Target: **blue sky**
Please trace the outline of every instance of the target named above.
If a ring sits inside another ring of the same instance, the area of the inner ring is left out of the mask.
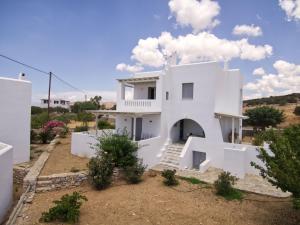
[[[246,88],[245,93],[249,97],[265,96],[273,93],[280,94],[299,90],[299,83],[291,87],[291,73],[298,82],[300,74],[300,49],[299,45],[300,35],[299,15],[288,10],[276,0],[263,1],[259,0],[244,1],[228,0],[212,1],[218,4],[219,10],[216,16],[211,17],[218,20],[219,24],[213,28],[204,28],[195,32],[193,25],[183,25],[175,11],[171,12],[169,5],[170,0],[114,0],[106,1],[52,0],[46,1],[30,0],[24,1],[0,0],[0,53],[45,70],[54,72],[77,87],[86,91],[91,94],[100,93],[107,99],[112,99],[115,88],[115,78],[128,76],[129,72],[116,70],[116,65],[122,63],[141,66],[146,70],[158,68],[152,68],[140,58],[131,59],[133,48],[138,45],[138,41],[150,37],[158,38],[162,32],[169,32],[174,38],[190,34],[195,35],[205,31],[219,38],[229,41],[239,40],[246,38],[251,45],[259,46],[270,45],[273,53],[256,60],[241,59],[241,57],[234,57],[229,61],[230,68],[239,68],[244,76]],[[35,71],[30,70],[0,57],[0,76],[11,77],[16,77],[19,72],[25,72],[33,84],[33,93],[34,99],[47,92],[47,77]],[[235,25],[252,25],[260,27],[263,35],[255,37],[244,35],[240,36],[231,34]],[[63,93],[68,97],[77,95],[73,90],[59,82],[53,81],[53,93]],[[253,75],[253,70],[262,67],[265,74]],[[289,79],[282,80],[277,76],[283,73]],[[288,82],[283,86],[274,83],[274,78],[277,83]],[[273,66],[277,61],[279,66]],[[197,0],[187,0],[192,2]]]

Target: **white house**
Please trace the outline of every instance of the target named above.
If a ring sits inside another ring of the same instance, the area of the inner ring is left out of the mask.
[[[56,98],[51,98],[50,101],[50,107],[60,107],[68,109],[70,109],[70,101],[64,99]],[[47,108],[48,106],[48,100],[47,98],[43,98],[41,99],[40,100],[40,105],[38,105],[42,108]]]
[[[13,167],[14,163],[19,163],[29,161],[30,155],[30,127],[31,93],[31,82],[24,80],[24,74],[20,74],[19,79],[13,79],[0,77],[0,155],[0,224],[2,223],[6,215],[12,204],[13,198]]]
[[[15,79],[0,77],[0,141],[12,146],[13,146],[14,150],[13,158],[15,163],[20,163],[24,162],[29,161],[30,157],[30,131],[31,109],[31,82],[26,80],[21,73],[19,79]]]
[[[182,65],[174,65],[168,64],[162,71],[157,71],[138,73],[131,77],[123,79],[118,79],[117,102],[116,111],[100,110],[92,112],[96,114],[112,114],[116,116],[116,130],[120,131],[126,129],[130,137],[139,143],[140,148],[138,154],[149,167],[159,164],[163,164],[180,169],[189,169],[193,168],[203,172],[211,166],[229,171],[239,177],[243,177],[247,173],[257,173],[250,165],[250,161],[256,161],[256,152],[254,146],[240,144],[242,136],[242,94],[243,78],[239,70],[224,69],[218,62],[207,62]],[[83,147],[77,148],[79,142],[91,142],[91,138],[84,139],[84,134],[73,134],[72,147],[72,152],[78,154],[79,151],[84,151]],[[126,99],[127,88],[133,89],[133,99]]]

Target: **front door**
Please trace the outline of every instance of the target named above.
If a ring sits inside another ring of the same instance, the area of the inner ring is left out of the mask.
[[[141,140],[142,136],[142,118],[136,118],[136,127],[135,140],[137,141]]]

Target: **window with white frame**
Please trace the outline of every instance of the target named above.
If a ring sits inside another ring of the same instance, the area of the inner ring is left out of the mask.
[[[182,83],[182,99],[193,99],[193,88],[194,84],[192,83]]]

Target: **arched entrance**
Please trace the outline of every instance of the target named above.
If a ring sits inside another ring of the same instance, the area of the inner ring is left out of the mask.
[[[202,127],[195,121],[191,119],[182,119],[178,121],[172,126],[172,127],[170,131],[170,137],[172,141],[172,143],[181,142],[185,142],[188,138],[188,137],[192,136],[205,138],[205,133]]]

